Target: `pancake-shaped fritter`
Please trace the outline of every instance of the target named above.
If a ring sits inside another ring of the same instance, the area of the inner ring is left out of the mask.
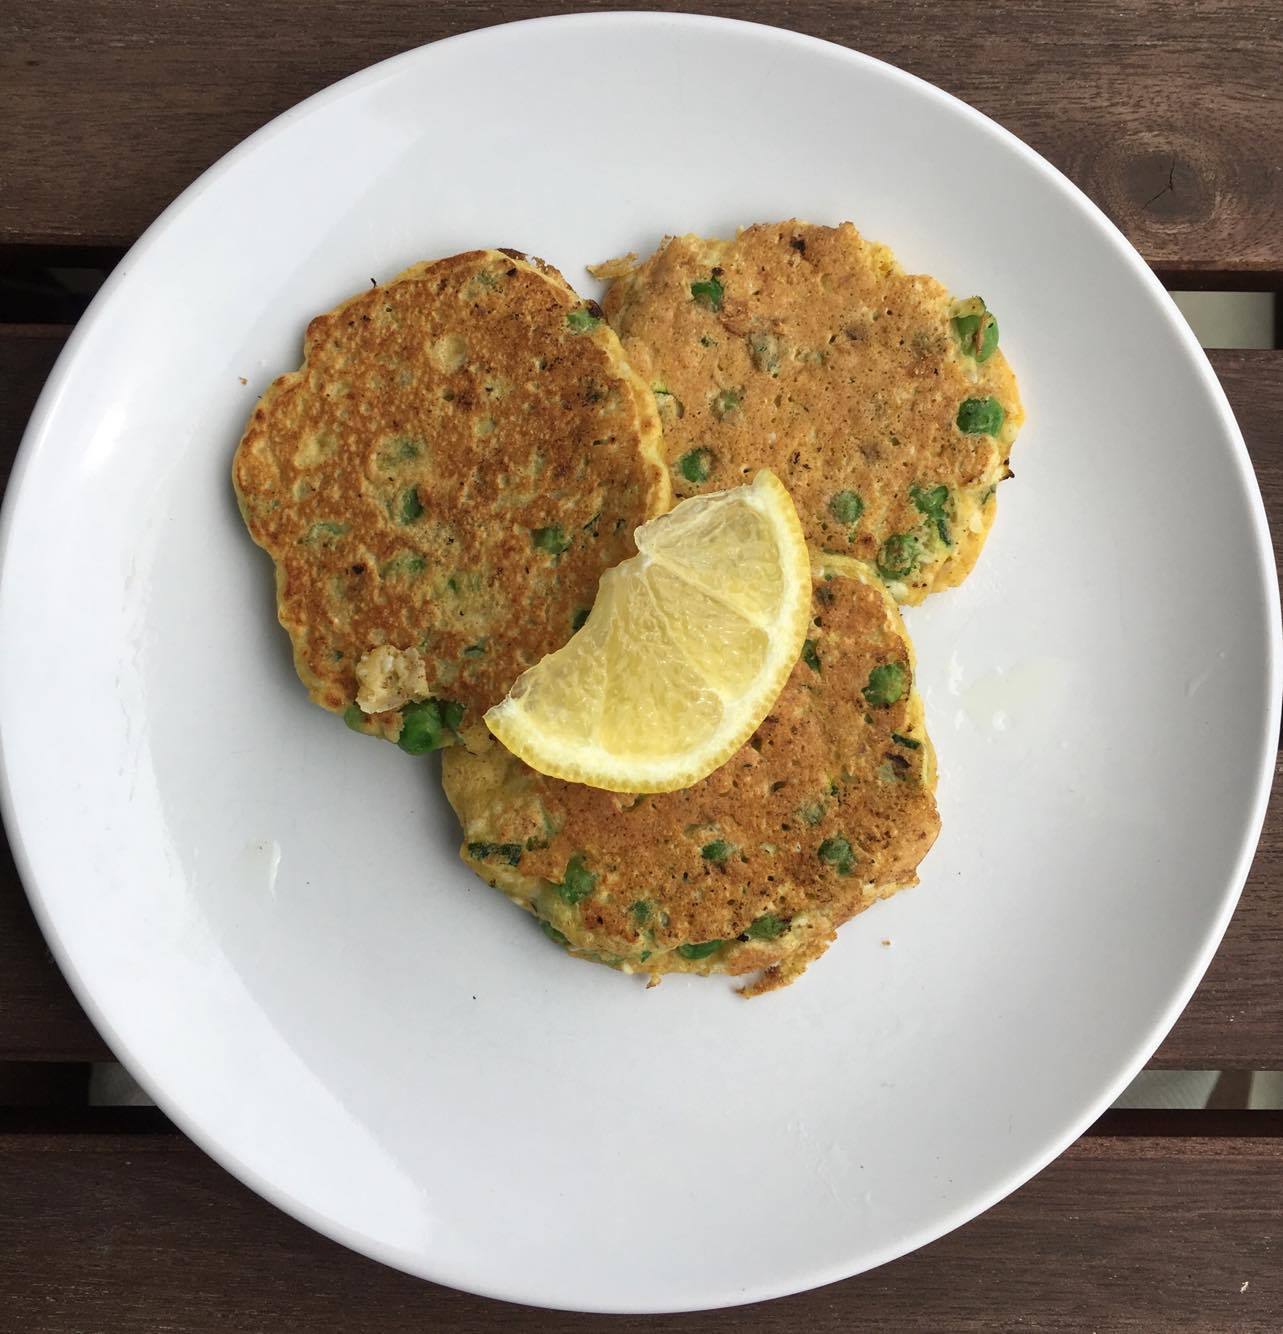
[[[674,236],[637,268],[618,260],[592,270],[614,280],[603,305],[631,363],[657,393],[674,489],[679,497],[738,484],[759,467],[772,468],[792,494],[811,544],[873,563],[898,600],[909,604],[963,580],[977,558],[996,513],[995,486],[1007,475],[1010,450],[1023,417],[1015,380],[997,344],[997,324],[979,297],[958,303],[930,276],[904,274],[886,247],[864,241],[850,222],[834,228],[793,221],[748,227],[730,241]]]
[[[615,794],[539,775],[495,743],[477,754],[455,749],[444,756],[443,784],[465,832],[461,855],[483,878],[539,918],[545,933],[579,957],[654,977],[667,972],[761,974],[743,990],[753,995],[788,983],[829,946],[839,925],[875,901],[917,881],[916,868],[938,834],[934,758],[913,680],[914,654],[897,609],[880,579],[863,564],[843,557],[816,557],[812,633],[775,707],[749,743],[711,776],[682,791],[646,796]]]
[[[421,264],[310,321],[303,367],[274,381],[257,405],[237,452],[232,475],[249,533],[276,563],[279,617],[292,639],[297,671],[316,703],[344,714],[358,730],[384,735],[414,753],[446,744],[503,697],[519,673],[565,642],[592,605],[601,572],[634,554],[633,529],[672,503],[653,395],[625,364],[619,343],[594,303],[583,303],[555,269],[512,252],[487,250]]]

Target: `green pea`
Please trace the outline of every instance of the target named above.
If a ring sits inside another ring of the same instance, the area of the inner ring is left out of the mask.
[[[919,749],[921,744],[918,740],[908,737],[898,733],[892,733],[891,736],[892,741],[904,747],[915,750]]]
[[[951,322],[953,330],[963,352],[974,357],[976,352],[975,341],[975,335],[979,332],[983,316],[975,314],[969,314],[954,317]]]
[[[851,490],[841,490],[831,497],[829,503],[829,511],[839,523],[850,525],[857,524],[864,511],[864,502],[859,494]]]
[[[935,525],[941,540],[945,545],[952,545],[948,520],[949,514],[948,510],[950,497],[948,487],[942,484],[929,489],[916,485],[910,486],[910,496],[917,510]]]
[[[560,525],[551,526],[535,529],[531,531],[532,542],[535,548],[544,551],[555,559],[567,550],[571,544]]]
[[[320,521],[311,525],[305,534],[299,538],[299,544],[306,545],[331,545],[335,539],[349,532],[349,524],[327,521]]]
[[[714,459],[712,451],[703,447],[697,447],[682,455],[678,462],[679,471],[687,482],[699,484],[708,480]]]
[[[586,608],[580,608],[573,614],[571,623],[573,632],[579,630],[586,622],[590,613],[590,609]]]
[[[464,717],[467,707],[457,701],[430,699],[406,704],[401,710],[402,728],[396,744],[407,753],[417,755],[436,750],[450,743]]]
[[[883,578],[897,580],[910,576],[918,564],[919,546],[917,538],[911,534],[901,533],[892,535],[885,540],[879,550],[877,558],[877,568]]]
[[[662,385],[654,385],[653,390],[656,396],[656,403],[662,418],[667,425],[669,416],[674,416],[678,419],[684,418],[684,406],[680,399],[668,388]]]
[[[701,858],[716,863],[721,863],[725,862],[733,850],[733,846],[727,840],[717,839],[701,847]]]
[[[855,865],[855,856],[851,845],[845,837],[839,835],[826,839],[820,844],[817,853],[820,859],[832,865],[839,875],[848,875],[852,873]]]
[[[599,877],[587,869],[583,854],[574,854],[568,862],[561,882],[554,886],[561,898],[573,907],[593,892]]]
[[[987,311],[981,322],[979,336],[976,340],[976,346],[975,357],[978,362],[985,362],[997,348],[999,341],[999,328],[995,317]]]
[[[863,688],[862,693],[867,702],[874,707],[887,707],[898,701],[904,693],[907,685],[905,668],[899,662],[892,662],[874,667],[869,674],[867,685]]]
[[[448,743],[440,704],[436,699],[407,703],[401,710],[402,726],[397,745],[408,754],[420,755],[440,748]]]
[[[569,312],[566,317],[566,324],[573,334],[580,334],[591,330],[601,323],[601,317],[593,313],[591,309],[585,307]]]
[[[467,846],[468,854],[480,860],[496,858],[514,867],[520,863],[523,849],[520,844],[508,843],[470,842]]]
[[[543,919],[539,919],[539,925],[544,934],[553,942],[564,947],[568,947],[569,943],[567,937],[550,923]]]
[[[942,484],[929,489],[915,484],[910,487],[910,495],[916,508],[925,515],[932,517],[944,512],[949,499],[948,487]]]
[[[958,315],[953,318],[952,327],[963,352],[981,363],[987,360],[998,346],[999,332],[995,317],[986,309],[982,298],[974,297],[960,304]]]
[[[346,726],[352,730],[364,734],[366,730],[366,723],[367,715],[354,703],[345,709],[343,716]]]
[[[995,398],[991,396],[984,398],[970,398],[963,401],[959,408],[956,419],[957,428],[964,434],[983,434],[996,435],[1003,425],[1005,414],[1001,403]]]
[[[379,568],[380,576],[387,577],[404,575],[413,578],[423,573],[426,568],[426,560],[418,554],[409,552],[400,552]]]
[[[397,437],[392,439],[384,449],[379,452],[378,459],[380,466],[386,470],[393,470],[401,463],[418,457],[422,452],[421,443],[407,437]]]
[[[652,906],[647,900],[635,901],[631,906],[630,912],[635,925],[642,926],[647,922],[651,914]]]
[[[747,929],[746,934],[750,939],[774,940],[787,929],[787,922],[772,914],[765,914],[755,919]]]
[[[742,392],[732,389],[723,389],[711,400],[711,407],[714,414],[719,420],[724,420],[739,408],[742,402]]]
[[[708,280],[695,282],[690,285],[691,296],[694,301],[714,313],[720,312],[723,306],[724,292],[724,287],[715,271]]]
[[[726,942],[722,940],[712,940],[704,942],[682,944],[677,947],[677,953],[683,958],[689,961],[696,961],[704,959],[716,953]]]
[[[400,524],[410,524],[423,515],[423,507],[415,487],[408,487],[401,493],[398,510],[398,516]]]
[[[801,660],[816,673],[821,672],[821,665],[814,641],[808,638],[804,642],[801,654]]]

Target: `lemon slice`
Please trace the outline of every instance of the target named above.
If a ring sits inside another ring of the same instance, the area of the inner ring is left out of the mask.
[[[794,504],[776,475],[763,469],[749,486],[691,498],[635,531],[639,554],[604,573],[590,617],[572,640],[520,676],[507,697],[484,715],[488,728],[513,754],[544,774],[617,792],[666,792],[688,786],[707,776],[743,745],[771,709],[802,650],[810,613],[811,581],[808,552]]]

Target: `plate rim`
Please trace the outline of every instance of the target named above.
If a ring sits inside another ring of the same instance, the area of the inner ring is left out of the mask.
[[[182,1134],[255,1194],[318,1233],[370,1259],[422,1279],[492,1300],[584,1313],[649,1315],[726,1309],[804,1292],[857,1276],[916,1251],[982,1215],[1057,1159],[1102,1114],[1147,1062],[1183,1013],[1222,941],[1255,857],[1272,789],[1283,696],[1283,646],[1277,566],[1259,482],[1227,396],[1206,355],[1160,281],[1115,223],[1066,175],[1000,123],[923,78],[840,43],[772,24],[687,12],[612,10],[536,17],[480,27],[410,48],[356,71],[319,90],[272,118],[213,162],[165,208],[130,247],[77,322],[43,386],[20,442],[0,510],[0,615],[14,521],[32,461],[47,444],[49,422],[75,371],[81,343],[103,318],[134,267],[181,214],[240,161],[313,110],[387,74],[390,67],[419,60],[437,46],[494,41],[495,35],[540,24],[580,30],[638,24],[708,30],[730,27],[754,30],[759,38],[843,58],[855,68],[871,68],[948,107],[982,133],[996,136],[1064,194],[1067,205],[1082,208],[1161,307],[1213,404],[1229,443],[1237,480],[1248,503],[1267,626],[1266,669],[1269,696],[1256,771],[1254,800],[1243,813],[1238,854],[1221,890],[1219,911],[1166,1005],[1120,1073],[1046,1146],[959,1206],[853,1262],[820,1267],[782,1280],[759,1282],[694,1303],[561,1304],[497,1282],[460,1284],[457,1277],[429,1263],[413,1263],[336,1219],[327,1218],[266,1179],[221,1143],[195,1112],[176,1104],[134,1057],[131,1046],[101,1011],[63,942],[36,878],[25,835],[17,820],[10,754],[0,735],[0,812],[22,885],[45,940],[71,990],[110,1050]]]

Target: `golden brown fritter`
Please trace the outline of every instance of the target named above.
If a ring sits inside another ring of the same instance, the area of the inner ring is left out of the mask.
[[[816,557],[812,634],[774,709],[746,747],[706,779],[682,791],[650,796],[620,795],[539,775],[493,742],[479,755],[455,749],[444,756],[444,788],[464,827],[463,857],[481,876],[539,917],[546,932],[579,956],[634,972],[762,973],[745,991],[752,995],[788,983],[828,947],[839,925],[878,899],[917,882],[916,868],[938,834],[934,760],[913,678],[913,651],[895,605],[878,577],[861,563],[840,557]]]
[[[507,251],[476,251],[416,266],[309,323],[302,369],[275,380],[256,407],[235,457],[233,478],[245,523],[276,563],[280,620],[292,638],[297,671],[316,702],[412,750],[433,748],[499,700],[523,670],[563,644],[592,603],[601,571],[634,554],[633,529],[671,504],[653,396],[624,363],[619,343],[593,303],[582,302],[555,269]]]
[[[762,466],[773,469],[789,489],[813,545],[875,564],[899,601],[911,603],[962,580],[975,562],[996,513],[995,485],[1007,475],[1010,450],[1023,416],[1014,376],[996,345],[998,327],[979,298],[956,303],[934,278],[903,273],[888,248],[864,241],[850,223],[831,228],[796,221],[750,226],[731,241],[675,236],[635,269],[616,261],[593,270],[614,280],[603,305],[631,363],[657,394],[674,489],[679,497],[738,484]]]

